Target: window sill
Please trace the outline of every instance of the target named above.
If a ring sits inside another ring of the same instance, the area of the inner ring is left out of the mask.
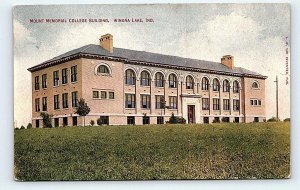
[[[77,81],[73,81],[75,82],[71,82],[71,84],[75,84],[79,82]]]
[[[56,88],[60,86],[61,85],[55,85],[57,86],[53,86],[53,88]]]
[[[64,84],[61,85],[64,86],[68,85],[68,83],[64,83]]]
[[[133,84],[125,84],[125,86],[135,87],[137,85]]]
[[[112,77],[112,75],[110,74],[100,73],[95,74],[98,76],[103,76]]]
[[[141,108],[141,110],[150,110],[152,108]]]
[[[137,108],[125,108],[125,110],[135,110]]]

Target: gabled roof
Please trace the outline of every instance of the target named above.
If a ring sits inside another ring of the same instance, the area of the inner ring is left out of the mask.
[[[83,57],[87,57],[105,59],[120,60],[126,63],[137,64],[142,64],[158,66],[172,68],[192,70],[203,72],[209,72],[223,74],[242,76],[246,76],[260,78],[267,78],[267,77],[255,72],[239,67],[235,67],[231,69],[221,63],[181,57],[161,54],[142,51],[131,50],[127,49],[119,48],[113,48],[113,54],[103,48],[100,45],[90,44],[85,46],[75,49],[53,58],[38,65],[32,67],[27,70],[32,72],[48,67],[59,64],[66,61]]]

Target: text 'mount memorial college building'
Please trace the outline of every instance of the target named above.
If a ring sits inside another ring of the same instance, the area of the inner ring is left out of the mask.
[[[223,56],[220,63],[186,58],[180,57],[113,47],[113,35],[107,34],[100,37],[100,45],[90,44],[68,52],[28,69],[32,74],[32,121],[33,127],[43,127],[41,112],[46,112],[51,115],[53,126],[83,125],[83,118],[75,113],[79,98],[84,98],[91,111],[85,118],[87,124],[92,120],[96,121],[100,118],[103,124],[109,125],[146,124],[159,124],[166,123],[172,114],[185,118],[188,123],[237,122],[259,122],[265,120],[265,81],[267,77],[252,71],[234,66],[234,57],[230,55]]]

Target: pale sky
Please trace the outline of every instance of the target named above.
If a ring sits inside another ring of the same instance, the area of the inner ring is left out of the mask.
[[[290,43],[290,6],[286,4],[206,4],[172,5],[76,5],[42,6],[19,6],[14,8],[14,118],[19,127],[31,122],[31,73],[26,69],[73,49],[89,44],[98,44],[100,35],[111,33],[114,37],[114,47],[159,53],[219,62],[223,55],[232,54],[235,58],[235,66],[242,67],[259,73],[268,76],[266,83],[266,114],[268,118],[276,115],[275,100],[275,76],[279,76],[279,117],[282,119],[290,117],[290,84],[286,85],[286,78],[290,79],[289,72],[286,76],[286,56],[290,61],[290,56],[286,54],[287,42]],[[108,18],[110,23],[30,23],[29,19],[36,18],[60,18],[64,19],[75,18]],[[113,23],[114,18],[152,18],[155,23]]]

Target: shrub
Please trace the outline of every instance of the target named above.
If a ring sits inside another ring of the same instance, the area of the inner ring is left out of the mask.
[[[229,117],[222,117],[221,121],[222,119],[222,122],[230,122],[230,121]]]
[[[31,129],[32,128],[32,124],[30,123],[28,123],[27,128],[27,129]]]
[[[26,128],[22,125],[20,129],[24,129]]]
[[[284,122],[290,122],[290,118],[286,118],[285,120],[284,118]]]
[[[94,120],[91,120],[90,123],[91,126],[94,126],[95,122]]]
[[[172,113],[171,117],[170,117],[168,122],[166,123],[173,124],[186,124],[186,120],[182,117],[178,117],[174,116],[174,113]]]
[[[98,118],[97,121],[97,125],[101,126],[102,124],[102,122],[100,118]]]
[[[43,113],[42,111],[41,116],[43,119],[43,127],[46,128],[52,128],[51,119],[49,114],[44,112]]]
[[[273,117],[269,119],[268,118],[267,122],[274,122],[281,121],[275,117]]]
[[[16,126],[15,130],[19,130],[18,126],[17,128]]]

